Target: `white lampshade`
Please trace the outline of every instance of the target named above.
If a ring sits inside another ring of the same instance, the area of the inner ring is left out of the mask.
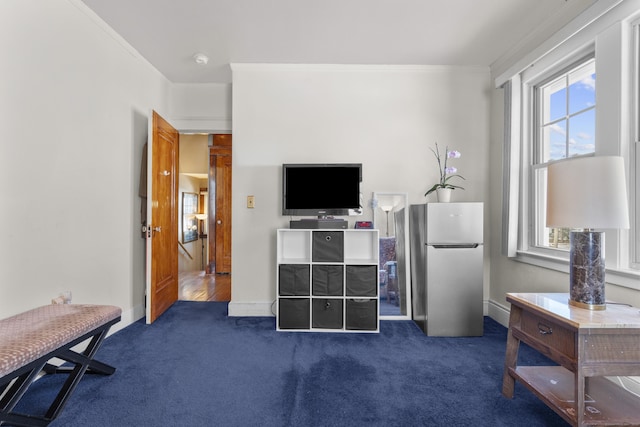
[[[550,164],[548,168],[547,185],[547,226],[553,228],[629,228],[629,220],[626,184],[623,158],[616,156],[597,156],[572,159],[568,159]]]
[[[207,219],[207,214],[195,214],[196,218],[199,220],[203,220]]]

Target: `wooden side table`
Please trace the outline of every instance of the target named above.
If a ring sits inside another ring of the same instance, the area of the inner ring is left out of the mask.
[[[611,376],[640,376],[640,308],[609,304],[604,311],[593,311],[568,305],[569,294],[509,293],[506,300],[511,303],[511,307],[505,359],[502,394],[508,398],[513,398],[515,381],[519,381],[572,426],[611,425],[640,425],[640,398],[606,377]],[[557,363],[557,366],[517,366],[519,343],[524,342]]]

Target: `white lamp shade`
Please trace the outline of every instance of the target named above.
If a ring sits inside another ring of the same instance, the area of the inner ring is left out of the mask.
[[[207,219],[207,214],[195,214],[196,218],[199,220],[203,220]]]
[[[547,227],[588,228],[629,228],[629,220],[626,184],[623,158],[616,156],[597,156],[563,160],[548,165],[547,188]]]

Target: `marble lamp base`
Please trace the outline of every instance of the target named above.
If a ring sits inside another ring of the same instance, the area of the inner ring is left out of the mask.
[[[570,231],[570,297],[569,304],[575,306],[592,310],[602,310],[606,309],[605,296],[605,268],[604,245],[604,232],[586,231]]]

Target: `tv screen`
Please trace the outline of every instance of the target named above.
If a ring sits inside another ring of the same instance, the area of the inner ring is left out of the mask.
[[[348,215],[360,210],[360,183],[362,179],[362,164],[283,164],[283,205],[282,214],[287,215],[324,217],[338,215]]]

